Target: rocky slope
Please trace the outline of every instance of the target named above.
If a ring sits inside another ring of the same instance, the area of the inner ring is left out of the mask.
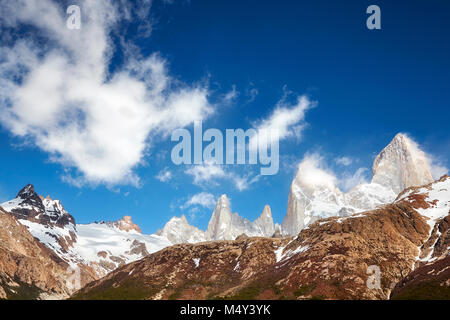
[[[0,208],[0,299],[34,299],[54,297],[65,298],[72,292],[66,283],[69,276],[67,273],[68,264],[63,261],[50,250],[33,237],[29,231],[12,215]]]
[[[347,193],[342,192],[335,184],[331,177],[326,177],[327,173],[322,171],[314,172],[316,169],[304,164],[299,165],[297,174],[292,183],[289,196],[287,213],[282,224],[283,233],[289,235],[295,235],[302,229],[318,219],[334,216],[347,216],[354,213],[372,209],[384,204],[392,202],[400,192],[409,187],[423,185],[433,181],[429,166],[425,155],[412,140],[402,134],[397,134],[387,147],[386,146],[376,158],[373,164],[371,183],[359,184]]]
[[[74,295],[73,299],[119,299],[123,298],[142,299],[277,299],[285,298],[296,299],[389,299],[394,288],[400,288],[402,283],[418,283],[409,279],[430,263],[442,265],[441,269],[432,272],[447,275],[449,250],[448,245],[448,225],[450,205],[450,178],[446,176],[439,181],[420,188],[412,188],[406,191],[394,202],[376,209],[345,217],[334,217],[317,221],[304,228],[296,238],[243,238],[233,241],[219,241],[196,244],[182,244],[164,249],[141,260],[119,268],[103,278],[89,284]],[[373,281],[371,272],[378,268],[380,272],[379,284]],[[448,281],[438,280],[439,285],[448,295],[449,287]]]

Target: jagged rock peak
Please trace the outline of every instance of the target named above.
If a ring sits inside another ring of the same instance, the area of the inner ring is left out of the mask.
[[[132,220],[131,216],[124,216],[123,218],[114,222],[114,225],[120,230],[130,232],[128,231],[134,230],[138,232],[138,233],[142,233],[142,232],[138,225],[133,223]]]
[[[217,207],[224,208],[230,208],[230,202],[226,194],[224,194],[220,196],[216,205],[216,209]]]
[[[17,195],[16,198],[25,199],[35,196],[38,196],[35,191],[34,187],[32,184],[28,184],[20,190]]]
[[[261,216],[268,217],[272,217],[271,209],[269,205],[265,205],[265,206],[261,215]]]
[[[261,232],[262,235],[267,236],[272,236],[275,231],[275,227],[272,215],[270,206],[266,204],[260,216],[256,219],[254,223],[258,228]]]
[[[405,134],[399,133],[393,139],[380,153],[376,158],[373,164],[372,171],[373,175],[372,182],[391,188],[394,192],[398,193],[411,186],[417,186],[427,184],[434,181],[431,172],[426,154],[420,149],[418,145]]]

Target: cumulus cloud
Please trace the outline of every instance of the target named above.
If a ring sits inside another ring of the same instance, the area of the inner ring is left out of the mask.
[[[55,1],[45,0],[19,0],[2,3],[2,18],[1,22],[2,42],[0,53],[0,121],[12,134],[34,144],[49,154],[52,161],[62,164],[67,170],[66,180],[79,185],[86,183],[114,185],[119,184],[139,185],[139,178],[133,170],[141,163],[150,146],[149,140],[156,135],[166,135],[175,128],[186,126],[196,120],[202,120],[214,112],[208,100],[208,88],[201,84],[187,85],[174,80],[169,74],[166,61],[157,53],[145,58],[138,55],[132,45],[122,42],[124,54],[132,52],[132,56],[126,56],[123,65],[116,66],[111,73],[111,59],[118,45],[113,42],[111,34],[121,24],[136,17],[136,9],[141,18],[150,8],[150,1],[132,2],[118,2],[110,0],[79,1],[82,12],[82,26],[80,30],[69,30],[66,26],[65,8]],[[31,28],[31,32],[23,33],[20,38],[14,38],[24,25]]]
[[[194,195],[181,206],[181,209],[190,208],[188,207],[197,206],[201,206],[207,208],[214,208],[215,204],[216,204],[216,200],[213,194],[205,192],[204,192],[199,193]]]
[[[254,126],[257,133],[250,141],[249,147],[255,150],[259,146],[268,141],[279,141],[293,136],[300,140],[305,124],[304,120],[306,111],[315,106],[317,104],[311,101],[305,96],[299,96],[294,104],[287,103],[285,98],[281,99],[277,104],[274,111],[269,116],[269,117],[258,122]]]
[[[335,188],[338,180],[335,174],[327,167],[323,157],[317,153],[307,153],[301,161],[298,167],[298,173],[296,178],[300,184],[306,187],[313,189],[317,187]]]
[[[219,165],[211,163],[206,163],[201,165],[195,165],[188,168],[185,172],[188,175],[192,176],[194,184],[204,187],[205,186],[209,187],[212,185],[218,185],[218,180],[226,180],[231,182],[235,186],[237,190],[242,191],[248,189],[251,185],[259,180],[260,176],[258,175],[246,174],[248,175],[240,175],[230,169],[226,169],[225,165]]]

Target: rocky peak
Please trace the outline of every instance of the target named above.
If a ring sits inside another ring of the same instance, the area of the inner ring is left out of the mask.
[[[260,216],[256,219],[254,223],[261,231],[262,235],[269,236],[273,235],[275,231],[275,228],[273,219],[270,206],[266,205],[263,210],[263,211]]]
[[[31,184],[27,184],[26,186],[19,191],[16,197],[16,198],[25,199],[36,196],[38,196],[35,192],[34,186]]]
[[[218,200],[217,205],[216,203],[216,208],[219,207],[221,209],[225,208],[229,208],[230,206],[230,202],[226,194],[223,194]]]
[[[52,200],[49,196],[45,199],[36,193],[33,185],[29,184],[22,188],[15,198],[0,205],[7,211],[12,214],[17,218],[31,221],[46,225],[56,225],[61,227],[71,224],[74,228],[75,224],[75,220],[63,207],[59,200]]]
[[[425,153],[420,149],[415,142],[403,134],[399,133],[394,138],[380,153],[375,159],[372,170],[373,174],[372,182],[391,188],[396,194],[411,186],[417,186],[427,184],[433,181],[431,173]]]
[[[231,237],[229,233],[230,231],[232,219],[232,214],[230,208],[230,203],[228,198],[224,193],[218,200],[213,213],[209,222],[208,227],[206,233],[206,237],[212,240],[223,239],[227,239]]]
[[[132,230],[139,232],[137,233],[142,233],[142,232],[138,225],[137,225],[132,222],[132,220],[131,216],[124,216],[123,218],[114,222],[113,225],[116,227],[120,230],[128,232]]]

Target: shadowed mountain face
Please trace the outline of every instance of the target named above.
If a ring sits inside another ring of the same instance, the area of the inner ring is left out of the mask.
[[[401,283],[409,283],[407,276],[415,267],[418,273],[420,268],[431,263],[440,263],[448,266],[448,248],[443,244],[448,242],[448,231],[445,227],[449,215],[450,199],[450,178],[444,176],[441,180],[420,188],[411,188],[402,193],[396,201],[378,209],[346,217],[335,217],[317,221],[306,228],[295,238],[274,239],[264,238],[249,238],[232,241],[220,241],[195,244],[182,244],[164,249],[141,260],[119,268],[105,277],[89,284],[74,295],[74,299],[230,299],[389,299],[393,289]],[[373,280],[371,272],[375,267],[381,272],[378,285],[367,285]],[[441,280],[442,290],[449,292],[449,283]]]

